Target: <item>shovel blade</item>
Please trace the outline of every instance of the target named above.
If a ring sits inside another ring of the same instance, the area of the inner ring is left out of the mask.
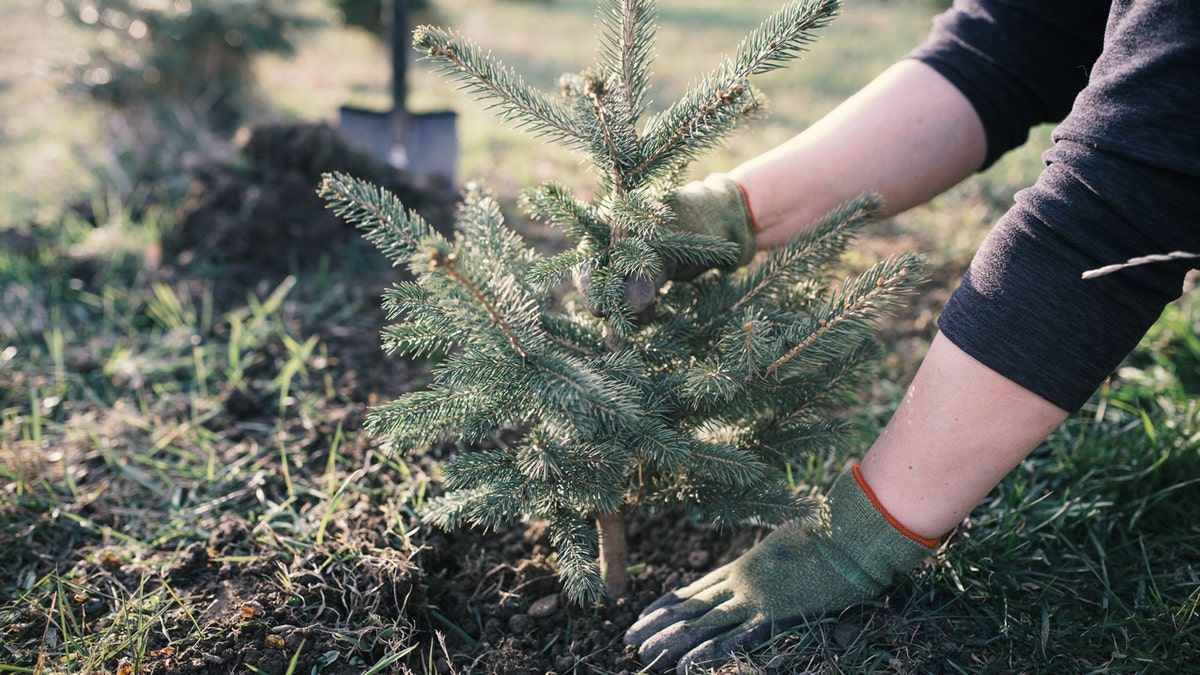
[[[339,111],[338,129],[349,143],[364,152],[399,169],[420,175],[444,180],[453,185],[456,179],[458,146],[456,126],[457,116],[452,110],[417,114],[406,114],[404,118],[402,138],[395,138],[392,114],[343,106]]]

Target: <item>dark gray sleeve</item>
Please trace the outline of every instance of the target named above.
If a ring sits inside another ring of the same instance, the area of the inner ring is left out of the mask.
[[[1134,347],[1168,302],[1179,297],[1191,261],[1156,263],[1089,280],[1081,279],[1082,272],[1143,255],[1181,250],[1200,251],[1200,228],[1195,219],[1200,210],[1200,178],[1151,168],[1069,142],[1056,145],[1056,159],[1033,186],[1017,194],[1017,202],[994,227],[939,319],[939,328],[953,343],[993,370],[1065,410],[1076,411]]]
[[[1135,267],[1093,280],[1081,280],[1082,272],[1136,257],[1182,250],[1200,253],[1200,126],[1194,119],[1200,107],[1200,3],[1193,0],[1115,0],[1107,27],[1104,49],[1068,116],[1053,134],[1054,144],[1043,156],[1047,167],[1034,185],[1016,194],[1015,204],[994,227],[938,322],[943,332],[955,344],[992,369],[1067,411],[1078,409],[1135,345],[1166,305],[1181,294],[1185,276],[1193,261],[1165,262]]]
[[[1023,144],[1032,125],[1063,120],[1080,90],[1086,85],[1091,66],[1100,53],[1110,0],[1063,1],[1057,0],[956,0],[952,8],[936,18],[929,38],[909,55],[931,66],[965,95],[981,118],[988,139],[984,169],[1009,150]]]

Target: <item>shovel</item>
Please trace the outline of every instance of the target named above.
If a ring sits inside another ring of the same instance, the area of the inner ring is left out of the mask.
[[[392,66],[392,87],[393,109],[387,113],[345,106],[339,108],[338,129],[350,144],[395,168],[415,174],[445,180],[451,187],[455,184],[458,148],[456,125],[457,114],[452,110],[415,114],[405,108],[407,93],[406,72],[411,46],[411,30],[408,20],[408,0],[387,0]]]

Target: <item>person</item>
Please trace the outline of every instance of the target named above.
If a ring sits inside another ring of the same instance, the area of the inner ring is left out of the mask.
[[[1058,121],[1037,182],[1016,194],[1014,203],[991,230],[939,318],[939,330],[895,414],[858,464],[829,488],[818,525],[784,525],[735,561],[654,602],[625,634],[643,661],[659,669],[713,661],[759,644],[789,626],[878,596],[897,576],[910,572],[1030,452],[1087,399],[1135,345],[1168,303],[1181,295],[1189,259],[1135,266],[1094,279],[1081,279],[1083,272],[1143,255],[1200,249],[1200,5],[1190,0],[958,0],[934,22],[927,40],[820,121],[779,147],[729,171],[683,187],[673,197],[681,226],[765,249],[789,240],[837,204],[869,190],[880,194],[890,215],[925,202],[1024,143],[1033,125]]]

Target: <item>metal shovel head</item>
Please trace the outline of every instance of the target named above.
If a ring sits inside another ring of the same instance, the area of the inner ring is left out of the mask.
[[[339,110],[338,130],[352,146],[398,169],[425,176],[442,179],[453,185],[456,179],[458,147],[456,126],[457,114],[451,110],[417,114],[407,113],[404,118],[402,138],[394,138],[392,114],[343,106]]]

